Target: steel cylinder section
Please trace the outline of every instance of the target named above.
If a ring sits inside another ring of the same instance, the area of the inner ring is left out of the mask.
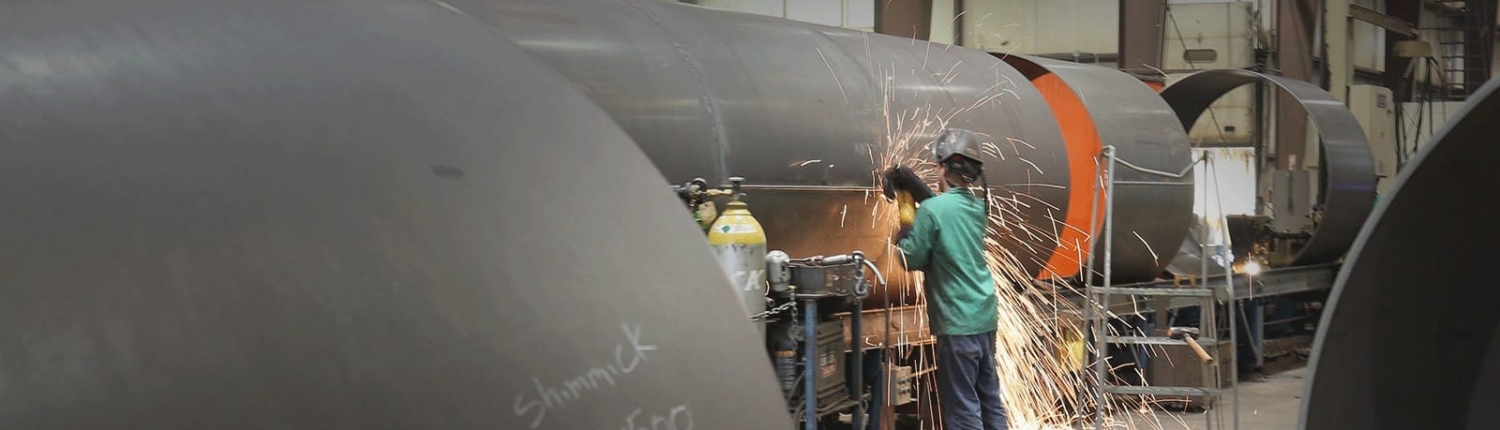
[[[32,429],[501,428],[791,428],[774,376],[761,354],[725,353],[703,360],[703,351],[757,351],[762,343],[742,313],[701,236],[661,176],[622,129],[565,81],[481,24],[434,2],[379,0],[300,2],[220,0],[95,1],[0,3],[0,195],[10,204],[0,212],[0,328],[0,427]]]
[[[1060,61],[1011,55],[1005,60],[1023,73],[1046,98],[1053,115],[1063,128],[1070,168],[1069,203],[1065,216],[1067,229],[1059,233],[1059,247],[1048,262],[1047,271],[1061,277],[1075,277],[1092,251],[1089,238],[1101,230],[1104,214],[1104,186],[1100,156],[1103,145],[1115,146],[1118,159],[1144,169],[1117,167],[1114,192],[1113,277],[1120,282],[1155,280],[1161,268],[1170,260],[1192,221],[1193,179],[1184,170],[1192,165],[1191,152],[1187,136],[1171,108],[1156,95],[1155,91],[1137,79],[1116,70]],[[1104,267],[1102,252],[1092,252],[1096,269]]]
[[[1323,208],[1309,240],[1296,254],[1290,265],[1305,265],[1334,262],[1346,253],[1374,204],[1376,181],[1372,151],[1361,126],[1346,106],[1324,90],[1306,82],[1238,69],[1225,69],[1199,72],[1183,78],[1164,89],[1160,94],[1177,114],[1184,128],[1191,128],[1199,116],[1219,97],[1240,86],[1257,82],[1269,83],[1281,90],[1282,94],[1292,97],[1305,109],[1318,133],[1322,158],[1321,169],[1326,178],[1320,200]],[[1298,216],[1311,216],[1315,214],[1294,214]]]
[[[1492,80],[1470,97],[1468,103],[1400,173],[1392,189],[1363,226],[1332,290],[1313,348],[1310,380],[1303,406],[1300,428],[1312,430],[1339,429],[1488,429],[1500,418],[1500,327],[1500,291],[1485,277],[1486,269],[1500,260],[1500,230],[1493,228],[1497,194],[1491,190],[1475,191],[1494,182],[1495,166],[1500,165],[1500,147],[1493,144],[1500,127],[1500,80]]]
[[[678,182],[700,176],[720,181],[730,175],[746,177],[747,198],[766,231],[770,247],[796,255],[843,253],[858,249],[884,264],[896,263],[887,253],[887,239],[895,227],[894,210],[886,210],[874,188],[880,167],[931,161],[927,143],[946,127],[970,128],[988,140],[986,172],[1005,222],[997,227],[1013,229],[1004,243],[1032,273],[1039,273],[1054,251],[1062,214],[1068,210],[1069,161],[1059,128],[1047,110],[1044,98],[1013,68],[988,53],[907,39],[667,2],[636,0],[607,2],[576,0],[537,2],[490,0],[453,0],[448,3],[487,23],[568,77],[627,129],[669,179]]]

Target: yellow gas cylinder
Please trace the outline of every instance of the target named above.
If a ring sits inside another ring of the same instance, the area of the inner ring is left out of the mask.
[[[725,208],[709,229],[708,240],[722,268],[728,276],[748,315],[753,315],[766,311],[765,301],[766,237],[759,223],[750,213],[746,204],[736,197]],[[763,322],[756,325],[764,332]]]

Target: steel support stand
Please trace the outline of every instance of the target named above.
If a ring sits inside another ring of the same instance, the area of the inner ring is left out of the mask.
[[[1107,316],[1110,299],[1109,289],[1111,285],[1112,269],[1113,198],[1115,175],[1115,146],[1110,145],[1103,147],[1103,155],[1105,159],[1105,216],[1102,234],[1104,239],[1103,252],[1103,284],[1104,290],[1103,297],[1096,302],[1099,309],[1094,311],[1094,338],[1097,356],[1095,364],[1096,382],[1098,389],[1095,417],[1095,428],[1102,430],[1104,423],[1104,414],[1107,404],[1105,389],[1108,384],[1107,360],[1111,356],[1108,352],[1107,333]],[[1085,286],[1091,290],[1095,288],[1091,284]],[[1097,243],[1097,237],[1090,242]],[[1090,294],[1091,300],[1095,294]],[[1090,261],[1094,261],[1091,254]]]
[[[874,413],[869,414],[869,419],[866,426],[867,430],[880,430],[882,425],[882,416],[885,410],[889,388],[887,386],[890,372],[885,368],[885,359],[883,350],[876,349],[871,351],[870,360],[874,362],[874,367],[876,371],[872,380],[872,396],[871,403]],[[862,363],[864,369],[870,368]]]
[[[1220,261],[1224,270],[1225,286],[1228,308],[1228,318],[1232,363],[1227,370],[1230,375],[1231,390],[1233,397],[1231,406],[1232,416],[1231,426],[1234,430],[1238,430],[1239,418],[1238,373],[1238,326],[1237,311],[1239,307],[1235,292],[1232,247],[1232,239],[1227,230],[1227,219],[1224,214],[1221,201],[1222,191],[1219,187],[1216,166],[1210,158],[1205,171],[1205,179],[1208,172],[1213,172],[1216,195],[1215,200],[1219,203],[1222,238],[1219,248]],[[1222,361],[1216,359],[1216,370],[1225,371]],[[1205,199],[1205,214],[1207,211],[1207,203]]]
[[[1229,239],[1226,231],[1223,245],[1221,245],[1221,253],[1223,260],[1224,272],[1228,302],[1230,341],[1232,356],[1236,358],[1227,369],[1231,376],[1231,389],[1234,398],[1231,405],[1232,413],[1232,430],[1238,430],[1239,418],[1238,373],[1238,346],[1237,339],[1238,329],[1237,312],[1238,304],[1234,286],[1233,269],[1233,259],[1228,247]],[[1223,368],[1222,363],[1217,363],[1219,368]]]
[[[1206,230],[1200,242],[1203,255],[1201,272],[1188,288],[1150,288],[1128,287],[1116,288],[1112,286],[1113,189],[1117,182],[1117,166],[1124,166],[1142,174],[1173,178],[1182,178],[1188,175],[1198,162],[1193,163],[1176,173],[1143,168],[1119,159],[1115,146],[1105,146],[1102,153],[1105,178],[1103,231],[1094,234],[1095,240],[1102,234],[1103,246],[1101,250],[1095,245],[1093,256],[1102,251],[1103,277],[1102,286],[1094,287],[1092,281],[1094,259],[1090,258],[1086,281],[1090,311],[1094,328],[1095,348],[1099,356],[1094,366],[1099,388],[1096,398],[1099,404],[1095,414],[1095,429],[1104,429],[1104,411],[1109,394],[1137,395],[1200,396],[1206,401],[1216,401],[1219,397],[1221,389],[1217,376],[1218,365],[1210,366],[1200,363],[1204,383],[1196,386],[1142,386],[1112,385],[1107,369],[1109,344],[1135,344],[1131,351],[1143,344],[1186,345],[1191,341],[1200,345],[1207,341],[1213,348],[1208,351],[1211,363],[1220,363],[1218,343],[1216,307],[1217,299],[1215,292],[1206,283],[1212,276],[1208,270],[1207,260],[1211,255]],[[1200,335],[1206,331],[1209,337],[1194,337],[1190,340],[1136,335],[1109,336],[1107,332],[1112,294],[1133,297],[1153,296],[1166,298],[1177,297],[1193,297],[1199,300],[1202,317]],[[1223,419],[1217,410],[1205,415],[1208,429],[1214,428],[1214,418]],[[1099,194],[1096,190],[1094,194],[1096,201]]]
[[[1265,351],[1264,347],[1265,337],[1265,304],[1262,302],[1257,302],[1252,306],[1253,316],[1253,321],[1249,324],[1254,331],[1251,333],[1256,359],[1255,364],[1257,368],[1263,367],[1265,360]]]
[[[1207,226],[1209,208],[1208,203],[1208,188],[1205,184],[1203,188],[1203,220],[1205,225],[1200,236],[1200,271],[1198,277],[1203,284],[1202,287],[1208,288],[1208,280],[1210,276],[1208,269],[1208,262],[1210,258],[1209,232]],[[1207,300],[1200,308],[1199,321],[1200,333],[1212,333],[1213,338],[1219,339],[1216,314],[1216,303],[1212,300]],[[1213,369],[1203,368],[1202,377],[1205,382],[1211,381],[1217,389],[1220,381],[1218,372],[1222,363],[1216,362]],[[1212,430],[1214,426],[1214,413],[1205,413],[1206,429]],[[1218,356],[1219,346],[1214,344],[1210,352],[1217,361],[1221,361]],[[1209,172],[1205,165],[1203,177],[1205,182],[1209,179]],[[1213,407],[1217,406],[1217,397],[1214,401]],[[1205,160],[1208,154],[1205,150]]]
[[[851,393],[856,403],[854,412],[851,418],[851,428],[857,430],[863,429],[865,408],[864,398],[863,375],[865,369],[863,353],[862,316],[862,302],[856,294],[851,297],[853,304],[853,310],[850,316],[850,326],[853,358],[850,368],[854,369],[853,382]]]
[[[1089,249],[1084,276],[1084,287],[1086,291],[1090,291],[1085,302],[1084,311],[1084,320],[1089,322],[1092,328],[1089,332],[1096,347],[1096,360],[1102,359],[1104,351],[1097,348],[1102,338],[1102,330],[1099,330],[1100,322],[1097,317],[1102,311],[1094,308],[1099,304],[1096,297],[1093,293],[1093,276],[1095,272],[1095,253],[1098,247],[1098,237],[1100,232],[1097,226],[1097,218],[1100,195],[1100,183],[1099,179],[1102,172],[1102,165],[1096,162],[1092,193],[1091,197]],[[1106,394],[1104,390],[1104,380],[1096,378],[1095,401],[1095,416],[1096,430],[1102,429],[1104,403]]]
[[[817,298],[802,299],[804,304],[803,314],[804,336],[804,369],[802,378],[804,399],[804,430],[817,430],[817,419],[818,415],[816,385],[817,348],[818,340],[816,331],[817,327]]]
[[[1216,310],[1217,312],[1215,301],[1210,299],[1200,305],[1199,321],[1200,333],[1211,333],[1216,340],[1219,334],[1217,325]],[[1201,374],[1205,385],[1212,381],[1213,386],[1218,387],[1220,378],[1218,370],[1220,366],[1219,349],[1218,345],[1213,345],[1209,351],[1216,361],[1214,368],[1202,367]],[[1203,283],[1202,287],[1207,289],[1208,271],[1209,247],[1206,243],[1207,233],[1205,229],[1201,250],[1202,269],[1198,281]],[[1214,411],[1210,411],[1205,413],[1206,429],[1210,430],[1214,428]],[[1209,408],[1217,408],[1216,403]],[[1205,206],[1205,216],[1207,211]]]

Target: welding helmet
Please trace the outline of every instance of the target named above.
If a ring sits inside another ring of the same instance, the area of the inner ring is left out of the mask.
[[[946,130],[943,134],[939,135],[932,144],[933,161],[942,165],[950,171],[957,173],[966,181],[970,183],[976,182],[982,175],[983,163],[980,158],[980,142],[978,138],[972,131],[954,128]]]

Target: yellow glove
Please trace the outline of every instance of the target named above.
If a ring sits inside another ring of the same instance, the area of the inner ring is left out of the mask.
[[[915,202],[910,193],[903,191],[896,191],[896,202],[898,209],[898,214],[899,222],[902,227],[910,227],[915,224],[916,214],[916,207]]]

